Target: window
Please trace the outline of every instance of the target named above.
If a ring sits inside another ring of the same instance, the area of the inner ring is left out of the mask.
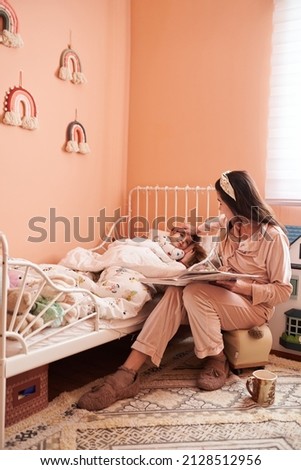
[[[267,155],[266,182],[266,199],[270,204],[300,205],[301,199],[301,0],[274,0],[271,72]]]
[[[298,296],[298,284],[299,278],[297,277],[292,277],[290,281],[291,284],[293,288],[293,290],[291,294],[291,298],[297,298]]]

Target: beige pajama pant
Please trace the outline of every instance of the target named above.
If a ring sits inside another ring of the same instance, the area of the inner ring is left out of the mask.
[[[183,323],[189,323],[194,341],[196,356],[200,359],[218,354],[224,349],[222,330],[246,329],[264,324],[271,316],[274,310],[262,305],[252,305],[250,299],[232,292],[224,288],[206,283],[191,283],[184,288],[169,286],[166,290],[162,299],[148,317],[132,348],[149,356],[155,365],[159,366],[168,343]]]

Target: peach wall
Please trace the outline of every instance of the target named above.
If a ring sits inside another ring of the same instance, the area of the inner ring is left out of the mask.
[[[221,171],[229,169],[247,169],[258,183],[260,191],[264,193],[268,106],[273,0],[132,0],[130,111],[129,136],[128,187],[140,184],[189,185],[214,183]],[[297,209],[278,208],[277,212],[285,223],[296,223]]]
[[[19,20],[19,30],[25,45],[17,50],[0,45],[1,69],[0,94],[3,100],[9,88],[19,84],[19,70],[23,71],[23,87],[32,94],[38,109],[39,130],[30,131],[0,123],[1,159],[1,186],[0,229],[7,234],[12,256],[28,257],[34,261],[54,262],[78,243],[74,231],[74,218],[80,217],[80,237],[85,238],[99,232],[99,225],[96,221],[95,230],[88,231],[89,217],[94,221],[101,208],[105,207],[110,215],[122,203],[126,184],[130,33],[130,0],[88,0],[81,2],[74,0],[10,0]],[[89,82],[80,86],[57,78],[61,52],[69,45],[71,30],[71,44],[81,60],[82,69]],[[88,155],[64,152],[67,124],[75,119],[76,108],[78,121],[84,126],[91,151]],[[38,216],[46,218],[46,222],[38,225],[47,231],[47,238],[42,242],[29,242],[27,238],[42,239],[41,233],[30,230],[29,221]],[[66,218],[71,224],[71,242],[66,242],[66,225],[56,221],[50,241],[50,208],[57,216]]]
[[[271,40],[273,0],[218,0],[132,0],[132,44],[129,151],[129,184],[133,185],[142,178],[145,183],[190,184],[213,183],[222,170],[241,167],[251,170],[262,187],[263,181],[266,132],[269,63]]]

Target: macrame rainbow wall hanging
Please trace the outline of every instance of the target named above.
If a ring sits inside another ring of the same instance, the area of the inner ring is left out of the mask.
[[[4,0],[0,0],[0,17],[3,21],[3,29],[0,33],[0,43],[8,47],[13,47],[15,48],[24,46],[23,40],[18,32],[18,19],[16,14],[13,8]]]
[[[22,86],[22,74],[20,71],[20,86],[16,86],[12,88],[10,88],[5,97],[3,123],[9,125],[20,126],[28,130],[33,130],[38,128],[37,110],[35,102],[31,94],[26,90]]]
[[[84,154],[90,153],[90,149],[86,137],[86,133],[83,125],[76,120],[70,122],[67,128],[67,142],[65,150],[70,153],[74,152]]]
[[[66,81],[68,80],[75,84],[82,84],[87,82],[87,80],[81,69],[81,63],[79,57],[75,51],[69,46],[61,53],[60,61],[59,78]]]

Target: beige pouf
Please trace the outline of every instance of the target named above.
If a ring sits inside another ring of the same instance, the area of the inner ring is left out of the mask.
[[[269,356],[272,346],[272,335],[270,329],[267,324],[265,324],[257,328],[262,332],[262,338],[255,338],[251,336],[247,330],[243,330],[223,331],[224,345],[224,351],[232,369],[255,368],[263,366],[269,362]]]

